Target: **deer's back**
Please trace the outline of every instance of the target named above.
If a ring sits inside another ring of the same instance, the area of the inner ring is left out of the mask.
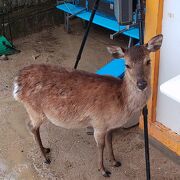
[[[21,70],[15,81],[15,85],[14,94],[15,98],[25,104],[27,104],[38,111],[45,114],[49,119],[54,119],[54,121],[62,121],[70,122],[69,126],[74,126],[78,120],[78,123],[83,125],[90,121],[88,119],[96,119],[98,118],[103,120],[107,118],[107,115],[111,116],[111,113],[115,113],[123,109],[126,100],[126,96],[124,92],[124,87],[121,80],[106,76],[102,76],[90,73],[84,71],[80,71],[59,67],[48,65],[31,65]],[[54,123],[58,125],[58,123],[54,122]]]

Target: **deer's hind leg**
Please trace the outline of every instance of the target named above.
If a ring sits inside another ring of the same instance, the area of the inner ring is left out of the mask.
[[[31,109],[33,108],[26,108],[30,118],[30,120],[27,125],[28,127],[28,128],[33,135],[35,140],[39,146],[40,148],[40,150],[45,160],[45,163],[50,164],[51,161],[50,160],[47,156],[47,153],[51,152],[50,151],[50,149],[43,146],[40,134],[40,127],[44,120],[44,118],[43,114],[37,112],[33,110]]]

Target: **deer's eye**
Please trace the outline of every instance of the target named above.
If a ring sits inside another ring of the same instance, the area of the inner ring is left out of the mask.
[[[126,64],[127,65],[125,65],[127,69],[131,69],[131,67],[130,66]]]
[[[151,63],[151,60],[149,60],[145,63],[148,65],[152,64]]]

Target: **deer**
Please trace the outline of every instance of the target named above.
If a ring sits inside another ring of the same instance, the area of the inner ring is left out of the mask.
[[[146,104],[151,92],[151,63],[150,54],[160,49],[164,35],[159,34],[151,39],[145,44],[131,47],[127,49],[115,46],[107,47],[108,51],[113,57],[120,58],[124,58],[126,63],[126,72],[123,79],[116,78],[109,76],[105,76],[80,70],[76,70],[68,68],[47,64],[32,64],[20,70],[14,81],[13,95],[15,100],[23,104],[29,116],[28,127],[39,147],[46,164],[51,162],[47,155],[50,151],[50,149],[43,146],[40,134],[40,126],[47,120],[57,126],[68,129],[93,127],[94,131],[94,137],[97,145],[98,163],[98,169],[104,177],[110,177],[111,173],[104,167],[103,158],[103,154],[105,146],[107,147],[110,160],[113,166],[117,167],[121,166],[121,162],[116,160],[114,155],[112,141],[112,134],[113,130],[124,126],[136,113],[141,111]]]

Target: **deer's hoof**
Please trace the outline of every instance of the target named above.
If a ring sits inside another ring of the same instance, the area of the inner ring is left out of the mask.
[[[116,160],[113,164],[114,167],[120,167],[121,166],[121,162],[117,161]]]
[[[49,152],[50,154],[50,148],[44,148],[44,152],[48,154]]]
[[[102,174],[104,177],[110,177],[111,173],[110,171],[106,170],[107,171],[103,171]]]
[[[51,161],[48,157],[45,161],[46,164],[50,164],[51,162]]]

